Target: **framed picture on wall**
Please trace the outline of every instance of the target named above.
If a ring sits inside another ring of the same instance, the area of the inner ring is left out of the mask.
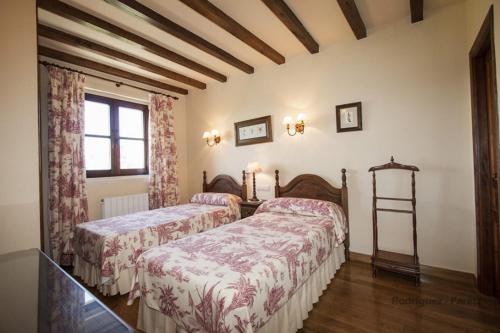
[[[352,103],[340,105],[336,105],[336,114],[337,132],[342,132],[357,131],[362,130],[362,102],[355,102],[357,103]]]
[[[253,144],[271,142],[273,141],[272,134],[272,129],[271,116],[262,117],[238,122],[234,124],[235,128],[235,141],[236,146],[250,145]]]

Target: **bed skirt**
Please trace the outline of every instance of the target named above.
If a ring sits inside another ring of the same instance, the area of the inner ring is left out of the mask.
[[[97,266],[88,262],[77,255],[74,255],[73,266],[74,266],[73,273],[76,276],[80,277],[86,285],[92,287],[96,286],[101,293],[106,296],[110,295],[111,296],[119,294],[123,295],[129,293],[131,289],[131,285],[134,271],[133,267],[123,270],[119,272],[119,277],[113,281],[112,279],[103,282],[101,278],[101,269]]]
[[[303,322],[308,316],[308,312],[312,310],[313,304],[317,302],[324,291],[333,278],[336,272],[345,261],[344,244],[333,250],[330,256],[325,261],[296,292],[285,305],[276,312],[263,327],[258,330],[259,333],[293,333],[303,327]],[[176,327],[175,322],[169,317],[164,315],[160,312],[147,306],[141,298],[139,306],[139,314],[137,327],[147,333],[165,333],[184,332],[181,328]]]

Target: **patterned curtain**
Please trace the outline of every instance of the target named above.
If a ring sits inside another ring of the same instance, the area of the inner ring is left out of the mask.
[[[179,195],[177,171],[177,154],[174,127],[173,104],[173,99],[159,94],[150,94],[149,99],[149,121],[150,143],[149,182],[149,209],[155,209],[178,204],[179,200]]]
[[[71,265],[73,250],[71,244],[75,225],[88,221],[88,206],[86,192],[86,173],[84,159],[84,91],[85,75],[51,66],[48,66],[49,85],[48,94],[48,135],[49,171],[49,222],[50,246],[52,258],[60,265]]]

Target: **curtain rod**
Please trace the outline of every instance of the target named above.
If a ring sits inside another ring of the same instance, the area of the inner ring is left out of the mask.
[[[37,62],[45,66],[52,66],[63,69],[75,72],[106,81],[114,83],[118,87],[123,86],[121,85],[126,86],[147,92],[157,94],[163,95],[175,99],[173,100],[178,100],[179,98],[178,97],[163,93],[143,88],[126,83],[110,79],[96,75],[87,73],[82,71],[56,64],[45,61],[40,60]]]

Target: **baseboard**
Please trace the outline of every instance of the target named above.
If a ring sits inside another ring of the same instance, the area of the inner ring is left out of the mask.
[[[350,252],[350,260],[364,263],[371,264],[371,256],[366,254],[358,253],[354,252]]]
[[[432,266],[424,265],[420,265],[422,274],[430,275],[435,276],[442,276],[446,275],[447,276],[454,275],[459,278],[471,279],[474,284],[475,278],[473,273],[464,272],[443,268]],[[350,252],[350,260],[367,264],[371,264],[371,255],[363,254],[362,253]]]

